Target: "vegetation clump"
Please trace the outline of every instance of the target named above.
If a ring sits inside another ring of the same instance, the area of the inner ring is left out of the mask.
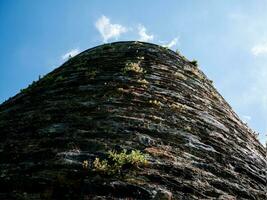
[[[141,84],[141,87],[146,88],[148,87],[149,82],[145,79],[138,79],[137,82],[139,84]]]
[[[201,80],[204,81],[205,79],[205,78],[198,69],[199,68],[191,68],[186,70],[190,72],[193,74]]]
[[[145,72],[143,68],[141,67],[140,66],[140,62],[137,63],[130,62],[126,63],[126,64],[122,71],[123,71],[124,75],[125,74],[129,72],[142,73],[143,73]]]
[[[180,112],[185,110],[186,108],[186,106],[182,104],[176,103],[172,103],[171,106],[172,109],[177,111],[181,111]]]
[[[97,171],[106,173],[110,174],[112,172],[114,171],[111,171],[111,166],[109,165],[107,160],[100,160],[99,158],[95,158],[95,161],[93,163],[94,171]]]
[[[29,85],[28,86],[28,87],[20,90],[21,93],[26,93],[26,92],[31,90],[37,83],[38,82],[34,81]]]
[[[85,75],[91,79],[94,79],[98,72],[97,70],[89,70],[91,71],[87,71]]]
[[[64,77],[63,76],[59,76],[56,78],[56,82],[63,81],[64,79]]]
[[[196,67],[198,67],[198,61],[196,60],[192,60],[190,63]]]
[[[126,152],[128,151],[124,149],[123,151],[119,153],[115,151],[108,151],[108,159],[104,159],[102,160],[98,157],[94,159],[93,166],[93,171],[101,172],[101,173],[109,175],[113,175],[121,173],[122,170],[126,165],[132,167],[137,167],[146,166],[148,163],[147,159],[147,155],[142,153],[138,150],[133,150],[129,153]],[[86,161],[84,161],[82,166],[88,166]]]
[[[49,84],[53,81],[55,81],[54,76],[50,74],[45,75],[41,80],[41,76],[39,74],[38,81],[33,81],[30,85],[29,83],[28,87],[20,90],[21,93],[25,93],[30,91],[39,84],[40,84],[40,80],[42,83],[43,81],[47,84]],[[61,76],[60,76],[55,80],[58,81],[62,80],[65,78]]]
[[[137,82],[141,84],[145,85],[149,83],[146,79],[138,79]]]
[[[149,103],[155,106],[161,107],[159,106],[161,106],[161,102],[156,100],[149,100]]]

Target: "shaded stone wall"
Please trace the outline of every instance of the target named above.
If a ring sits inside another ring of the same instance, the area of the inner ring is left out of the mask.
[[[211,81],[197,68],[196,63],[189,61],[182,56],[162,47],[153,44],[134,42],[119,42],[100,46],[88,50],[71,59],[0,106],[0,167],[1,171],[0,188],[0,199],[178,199],[192,200],[199,199],[266,199],[266,149],[260,144],[251,130],[243,123],[213,86]],[[124,166],[119,173],[111,174],[96,171],[93,164],[96,158],[108,160],[108,150],[123,151],[139,150],[146,155],[148,163],[145,167]]]

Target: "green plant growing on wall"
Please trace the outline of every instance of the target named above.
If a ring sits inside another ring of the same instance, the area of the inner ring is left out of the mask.
[[[123,150],[123,151],[119,153],[115,151],[108,151],[108,160],[106,159],[100,160],[99,158],[95,158],[94,162],[93,163],[93,171],[96,171],[105,174],[112,175],[119,174],[124,166],[127,165],[131,166],[133,168],[137,168],[142,166],[146,166],[148,163],[147,159],[147,155],[142,153],[138,150],[133,150],[129,153],[127,153],[127,150]],[[84,164],[86,162],[83,162],[83,166]]]
[[[145,79],[139,79],[138,78],[137,83],[141,84],[142,87],[147,88],[147,85],[150,83]]]
[[[149,83],[146,79],[138,79],[137,82],[141,84],[145,85]]]
[[[143,73],[145,72],[141,66],[140,67],[140,62],[136,63],[130,62],[128,62],[122,70],[124,74],[128,73],[128,72]]]
[[[173,103],[169,106],[174,110],[180,112],[184,111],[185,109],[186,111],[186,106],[182,104],[178,103]]]
[[[53,81],[54,80],[54,76],[50,74],[48,74],[44,76],[43,79],[48,82]]]
[[[198,67],[198,61],[197,60],[193,60],[189,62],[196,67]]]
[[[97,70],[92,70],[88,71],[84,74],[87,76],[91,79],[94,79],[98,72]]]
[[[63,76],[59,76],[56,78],[56,82],[59,82],[64,80],[64,77]]]
[[[161,102],[157,100],[149,100],[149,104],[153,105],[154,106],[160,107],[161,106]]]
[[[38,82],[34,81],[29,85],[28,86],[28,87],[20,90],[21,93],[24,93],[31,90],[37,83]]]
[[[96,158],[93,164],[93,166],[95,170],[96,171],[103,172],[107,172],[111,171],[109,169],[110,167],[107,160],[101,160],[98,158]]]

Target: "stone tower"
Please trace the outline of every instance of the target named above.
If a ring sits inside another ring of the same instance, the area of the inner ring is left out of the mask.
[[[136,42],[119,42],[103,45],[87,50],[73,58],[70,58],[67,62],[4,103],[0,107],[0,199],[133,199],[144,200],[148,199],[171,200],[219,199],[224,200],[266,199],[266,149],[260,144],[251,130],[244,124],[214,87],[211,82],[198,68],[196,62],[191,62],[179,54],[165,48],[153,44]],[[110,154],[116,154],[116,159]],[[135,157],[131,156],[135,152]]]

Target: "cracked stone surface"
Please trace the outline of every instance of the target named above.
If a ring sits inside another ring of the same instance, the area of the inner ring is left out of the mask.
[[[179,54],[165,48],[153,44],[136,42],[119,42],[100,46],[84,51],[5,102],[0,107],[0,199],[131,199],[192,200],[199,199],[244,200],[266,200],[266,149],[259,142],[251,129],[243,123],[224,99],[216,90],[209,79],[191,62]],[[106,158],[109,150],[121,151],[125,150],[139,150],[148,155],[148,165],[144,167],[123,169],[120,174],[108,175],[93,170],[93,161],[97,158]],[[83,168],[83,161],[88,161],[89,168]]]

